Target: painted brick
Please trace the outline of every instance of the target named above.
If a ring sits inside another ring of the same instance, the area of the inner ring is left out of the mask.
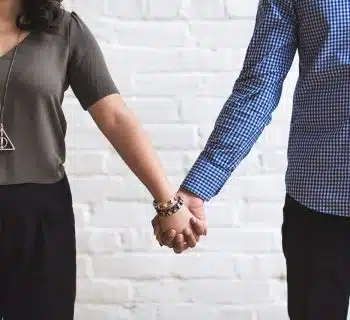
[[[168,249],[159,247],[150,224],[154,214],[148,190],[140,184],[100,132],[87,112],[83,111],[71,90],[67,91],[63,107],[68,122],[67,141],[67,171],[72,186],[77,234],[78,264],[78,290],[75,320],[170,320],[184,318],[211,320],[280,320],[287,319],[286,302],[285,266],[281,248],[280,230],[285,189],[284,178],[292,98],[298,71],[297,56],[285,82],[280,104],[273,114],[272,122],[217,196],[205,205],[209,228],[207,237],[202,237],[197,247],[182,255],[177,255]],[[228,96],[241,69],[248,44],[251,38],[258,0],[96,0],[64,0],[66,9],[74,10],[85,20],[100,44],[112,76],[126,102],[132,109],[150,137],[173,186],[178,186],[204,146],[213,128],[215,120]]]

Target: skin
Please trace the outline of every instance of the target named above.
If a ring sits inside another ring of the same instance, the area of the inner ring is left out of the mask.
[[[8,31],[13,29],[16,28],[15,23],[17,15],[21,12],[22,4],[21,0],[0,0],[0,32]]]
[[[112,94],[100,100],[89,108],[89,113],[99,129],[112,145],[130,169],[146,187],[156,201],[165,201],[171,198],[175,192],[169,184],[164,171],[148,137],[133,113],[126,105],[119,94]],[[185,201],[185,205],[175,214],[169,217],[160,217],[156,216],[153,222],[155,233],[160,243],[174,248],[175,252],[179,253],[190,247],[194,247],[199,239],[199,236],[206,233],[206,227],[204,215],[200,214],[193,204],[193,197],[186,192],[180,191]],[[15,46],[20,33],[20,42],[27,36],[29,32],[23,32],[17,28],[15,21],[22,8],[22,0],[0,0],[0,53],[4,54]],[[189,210],[188,206],[190,207],[193,212]]]
[[[201,235],[207,235],[207,226],[204,209],[204,201],[200,198],[194,194],[186,190],[179,190],[178,193],[184,200],[185,204],[194,216],[191,220],[191,225],[193,230],[194,236],[197,242],[199,241]],[[166,232],[162,232],[159,223],[159,219],[157,216],[153,219],[152,223],[156,237],[160,244],[173,248],[175,253],[181,253],[191,247],[191,243],[189,239],[191,236],[187,229],[183,234],[177,234],[175,230],[169,230]]]
[[[15,46],[17,42],[18,36],[20,33],[20,41],[22,41],[28,36],[29,32],[19,30],[16,26],[16,18],[21,11],[22,6],[20,0],[0,0],[0,55],[2,55],[9,51]]]
[[[125,104],[122,98],[119,94],[114,94],[100,100],[89,109],[90,114],[100,130],[113,146],[124,161],[132,171],[150,192],[156,201],[166,201],[172,197],[175,193],[169,184],[156,154],[147,135],[131,110]],[[162,233],[172,229],[177,233],[187,232],[190,246],[195,246],[196,242],[190,225],[190,221],[194,216],[184,205],[177,213],[169,217],[158,217],[158,225]]]

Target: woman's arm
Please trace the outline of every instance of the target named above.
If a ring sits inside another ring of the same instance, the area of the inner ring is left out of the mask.
[[[112,94],[100,100],[88,109],[94,121],[102,132],[114,147],[127,165],[151,193],[155,200],[161,202],[168,201],[174,196],[175,192],[172,188],[167,180],[165,173],[147,135],[131,110],[125,104],[122,98],[119,94]],[[183,233],[188,247],[194,247],[197,242],[190,225],[190,220],[194,218],[191,212],[184,206],[176,213],[168,217],[159,217],[158,221],[163,232],[171,229],[176,233]]]
[[[168,201],[175,193],[166,178],[165,173],[145,131],[133,113],[130,108],[128,108],[119,94],[112,94],[102,99],[88,109],[93,119],[99,128],[116,150],[127,165],[145,186],[149,191],[156,201]]]
[[[109,71],[101,49],[92,33],[84,22],[76,13],[72,11],[69,29],[69,59],[67,71],[67,78],[72,89],[84,110],[88,110],[99,128],[110,142],[128,166],[151,193],[155,200],[161,202],[170,200],[175,193],[168,182],[159,160],[148,138],[141,125],[122,99]],[[178,233],[182,233],[188,228],[195,246],[195,240],[188,223],[193,216],[185,206],[172,216],[159,219],[161,232],[173,229]],[[187,243],[191,242],[190,238]]]

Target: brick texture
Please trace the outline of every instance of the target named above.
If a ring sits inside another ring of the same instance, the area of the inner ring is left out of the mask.
[[[199,320],[282,320],[287,319],[286,303],[285,266],[281,251],[280,230],[284,192],[284,175],[286,164],[286,150],[292,95],[297,73],[295,62],[285,84],[280,106],[273,115],[273,120],[249,155],[235,172],[218,197],[206,205],[209,227],[208,236],[196,248],[182,255],[175,255],[169,250],[158,247],[153,235],[150,222],[154,214],[147,191],[130,172],[101,134],[69,90],[64,101],[64,108],[68,123],[66,167],[70,178],[76,215],[78,254],[78,290],[76,320],[168,320],[185,318]],[[213,127],[215,119],[229,94],[242,65],[245,52],[252,34],[258,0],[70,0],[64,2],[67,9],[76,11],[88,24],[100,43],[113,77],[128,105],[133,109],[152,139],[170,179],[175,185],[179,184],[204,145]]]

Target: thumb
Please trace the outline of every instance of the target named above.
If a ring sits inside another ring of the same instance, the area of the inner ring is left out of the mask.
[[[191,225],[192,228],[194,232],[198,235],[207,235],[207,229],[206,222],[203,220],[197,219],[196,217],[192,217],[190,221]]]
[[[161,231],[158,219],[158,218],[157,214],[153,219],[152,221],[152,225],[154,230],[154,235],[157,236]]]

